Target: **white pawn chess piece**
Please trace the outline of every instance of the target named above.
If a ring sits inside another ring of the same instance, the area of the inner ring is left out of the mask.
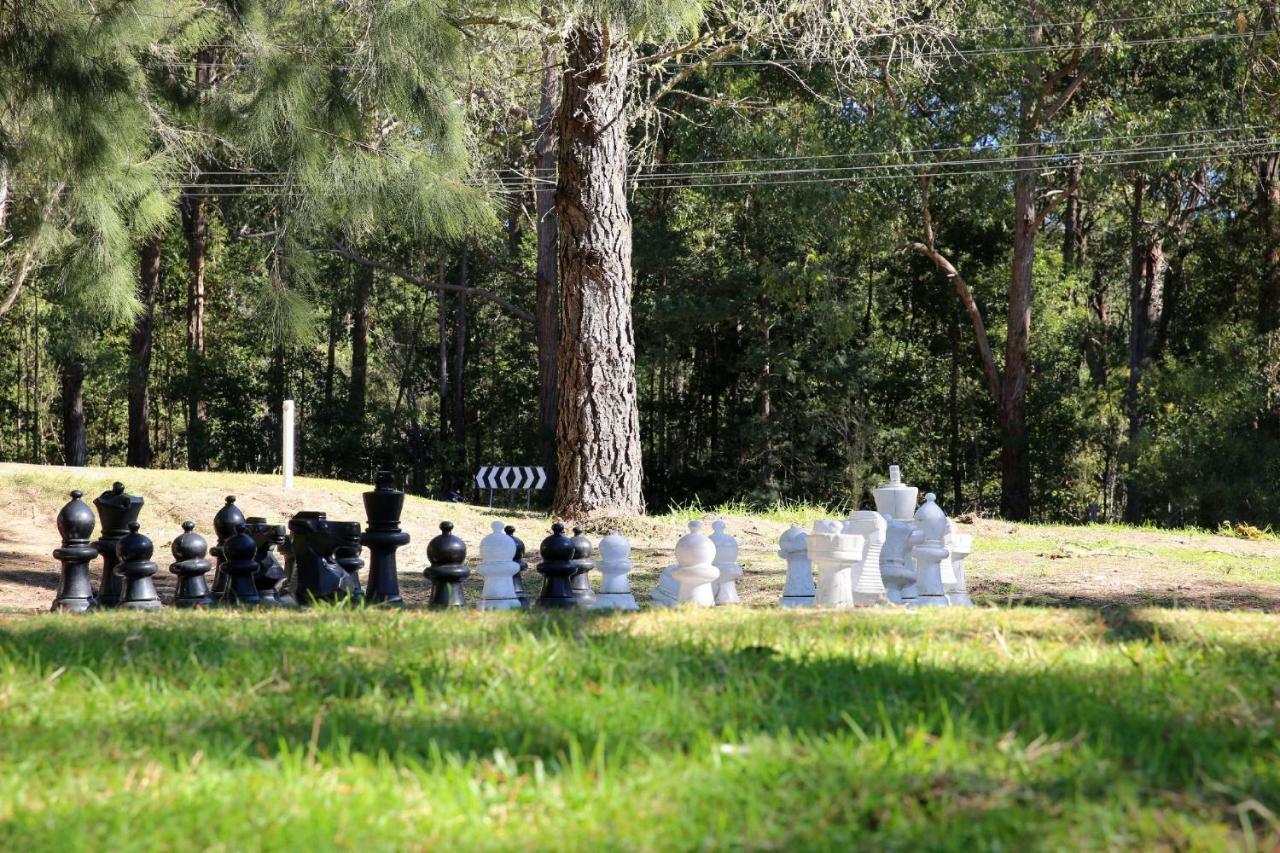
[[[852,572],[861,563],[864,540],[861,536],[843,533],[841,522],[829,520],[816,521],[813,530],[808,536],[808,556],[818,572],[818,581],[815,602],[817,606],[843,608],[853,606],[852,583]]]
[[[949,553],[944,544],[947,528],[947,519],[941,508],[937,506],[935,494],[926,494],[925,501],[915,514],[918,530],[923,534],[923,542],[913,547],[912,551],[916,564],[918,596],[910,605],[919,608],[948,606],[949,602],[945,594],[941,577],[941,560]]]
[[[787,568],[784,588],[780,603],[782,607],[814,607],[816,590],[813,575],[813,568],[807,552],[807,533],[801,526],[793,524],[780,537],[778,555],[786,561]]]
[[[725,532],[726,523],[722,520],[716,520],[712,525],[714,531],[709,538],[715,546],[716,551],[714,564],[719,571],[719,576],[712,586],[716,605],[730,605],[740,603],[735,580],[743,575],[743,570],[737,563],[739,548],[735,538]]]
[[[676,565],[672,574],[679,585],[676,604],[709,607],[716,605],[712,584],[721,574],[714,564],[716,553],[715,544],[706,536],[701,533],[701,522],[692,520],[688,525],[689,533],[680,539],[676,546]]]
[[[632,593],[627,575],[631,570],[633,565],[629,558],[631,544],[615,530],[611,530],[607,536],[600,540],[597,547],[598,555],[596,567],[601,573],[603,578],[600,591],[595,598],[593,609],[639,610]]]
[[[923,541],[923,535],[910,523],[895,519],[888,522],[886,528],[886,538],[880,554],[881,574],[886,590],[886,596],[892,604],[904,605],[915,598],[915,573],[914,564],[906,560],[907,550],[913,538]]]
[[[886,538],[887,524],[882,515],[874,511],[856,511],[851,513],[844,525],[844,532],[862,536],[864,540],[863,554],[860,570],[853,582],[853,602],[857,605],[875,605],[887,602],[886,590],[881,574],[881,553]]]
[[[955,579],[955,584],[951,588],[943,587],[952,606],[972,607],[973,603],[968,592],[964,572],[964,561],[972,551],[973,534],[955,532],[950,535],[948,542]]]
[[[481,540],[479,552],[480,560],[477,572],[484,578],[481,597],[477,608],[484,610],[520,609],[521,605],[514,586],[514,576],[520,565],[515,561],[516,543],[505,531],[505,521],[495,521],[491,524],[493,532]]]

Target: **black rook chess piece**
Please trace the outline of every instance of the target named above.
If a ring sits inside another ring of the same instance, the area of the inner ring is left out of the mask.
[[[540,547],[541,560],[536,570],[545,577],[541,591],[534,606],[541,609],[570,609],[578,607],[578,601],[572,590],[571,579],[577,570],[574,560],[575,549],[573,540],[564,535],[564,525],[558,522],[552,525],[552,534],[543,540]]]
[[[365,564],[361,557],[361,530],[359,522],[334,522],[338,537],[338,544],[334,551],[335,560],[346,574],[344,586],[345,596],[354,604],[363,604],[364,594],[361,588],[359,573]]]
[[[588,609],[595,603],[595,595],[590,582],[589,572],[595,567],[592,560],[593,548],[591,541],[585,536],[581,527],[573,527],[574,554],[573,561],[576,570],[571,581],[571,587],[580,607]]]
[[[157,564],[151,561],[154,549],[151,539],[139,532],[140,524],[134,521],[129,524],[129,533],[117,542],[118,572],[123,578],[125,583],[124,599],[119,607],[126,609],[154,610],[162,607],[153,582],[153,577],[157,570]]]
[[[340,541],[333,522],[329,522],[325,513],[308,511],[295,514],[288,523],[291,539],[291,557],[294,564],[296,601],[305,607],[321,601],[335,601],[344,595],[349,584],[346,573],[334,560],[334,553]]]
[[[360,542],[370,549],[370,567],[365,598],[371,604],[403,606],[398,582],[396,550],[410,543],[410,535],[400,529],[400,520],[405,494],[394,487],[391,471],[380,471],[376,476],[374,489],[363,494],[367,525]]]
[[[503,531],[516,543],[516,550],[512,560],[517,563],[518,568],[513,577],[513,585],[518,599],[522,608],[529,609],[529,601],[523,581],[523,573],[528,567],[528,563],[525,559],[525,543],[519,538],[515,536],[515,527],[508,524]]]
[[[224,505],[215,516],[213,522],[216,538],[215,544],[210,552],[216,559],[212,591],[213,596],[220,603],[224,601],[228,580],[225,565],[227,559],[223,552],[226,541],[236,534],[238,526],[246,522],[244,515],[235,504],[236,498],[232,495],[226,497]]]
[[[51,610],[80,613],[88,611],[98,606],[92,590],[88,564],[98,555],[98,549],[91,543],[95,522],[93,510],[81,500],[83,493],[77,489],[70,493],[71,500],[62,508],[57,518],[57,526],[63,545],[53,552],[53,556],[62,563],[60,580]]]
[[[433,610],[465,606],[462,583],[470,574],[470,570],[465,564],[466,546],[464,541],[452,533],[454,525],[447,521],[440,524],[441,533],[430,541],[427,548],[427,555],[430,565],[423,573],[432,583],[429,605]]]
[[[110,490],[104,492],[94,500],[101,524],[101,535],[95,544],[99,554],[103,557],[103,571],[97,599],[99,604],[106,607],[119,607],[124,599],[124,580],[117,572],[118,563],[117,544],[128,534],[130,523],[137,520],[144,503],[143,498],[126,494],[124,485],[116,481]]]
[[[211,607],[214,603],[205,576],[213,565],[207,558],[208,545],[204,537],[194,532],[195,525],[193,521],[185,521],[182,525],[184,533],[172,540],[171,549],[175,562],[170,565],[169,571],[178,576],[178,585],[173,604],[179,608]]]
[[[251,517],[246,520],[246,531],[255,541],[255,554],[254,559],[257,566],[254,575],[254,582],[263,606],[286,606],[287,602],[281,599],[276,588],[285,578],[285,571],[275,556],[274,551],[278,539],[283,538],[284,526],[268,524],[265,518]]]
[[[222,565],[226,579],[225,591],[219,599],[219,603],[225,605],[257,606],[263,603],[254,579],[259,566],[255,559],[256,545],[244,522],[240,522],[233,535],[226,539],[222,546],[224,560]]]

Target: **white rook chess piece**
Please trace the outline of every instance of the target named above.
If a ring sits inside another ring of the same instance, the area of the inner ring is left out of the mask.
[[[793,524],[780,536],[778,556],[785,560],[787,565],[785,585],[780,603],[782,607],[814,607],[816,591],[813,576],[813,568],[807,552],[807,533],[801,526]]]
[[[514,576],[520,566],[514,559],[516,548],[515,540],[505,533],[505,522],[495,521],[491,524],[493,532],[482,539],[480,544],[478,573],[483,577],[483,586],[478,608],[482,610],[494,610],[517,609],[521,607],[514,585]]]
[[[951,558],[955,579],[953,587],[947,588],[944,581],[944,589],[952,606],[972,607],[973,603],[967,590],[964,572],[964,561],[972,551],[973,535],[965,533],[952,532],[947,541],[951,554]]]
[[[712,584],[721,574],[714,564],[716,556],[715,544],[706,536],[701,533],[701,522],[692,520],[688,525],[689,533],[680,539],[676,546],[676,565],[672,574],[679,585],[676,604],[712,607],[716,605]]]
[[[881,574],[881,553],[886,538],[887,524],[882,515],[874,511],[856,511],[851,513],[844,525],[844,532],[862,536],[864,540],[861,568],[853,582],[853,603],[859,605],[875,605],[887,602],[886,590]]]
[[[730,605],[740,603],[735,580],[743,575],[743,570],[737,563],[739,548],[735,538],[725,532],[726,523],[722,520],[717,520],[712,524],[714,532],[709,538],[715,546],[716,551],[714,564],[719,571],[718,580],[712,584],[716,605]]]
[[[947,528],[947,519],[941,508],[937,506],[935,494],[926,494],[925,501],[915,514],[918,529],[923,535],[923,542],[912,549],[916,565],[918,596],[910,605],[916,607],[946,607],[949,603],[944,591],[941,575],[941,560],[949,554],[944,544]]]
[[[908,591],[912,600],[915,596],[914,587],[916,577],[913,563],[906,561],[907,549],[912,538],[924,539],[911,523],[895,519],[887,522],[885,543],[880,554],[881,574],[886,590],[886,596],[891,603],[902,605],[910,601],[903,593]]]
[[[842,608],[853,606],[851,573],[861,563],[864,540],[861,536],[843,533],[841,522],[829,520],[816,521],[813,530],[808,536],[808,556],[819,573],[815,602],[817,606]]]
[[[627,575],[632,568],[632,563],[629,559],[631,544],[614,529],[598,543],[598,559],[595,567],[601,572],[603,578],[600,592],[596,596],[593,609],[637,610],[638,606],[632,593]]]

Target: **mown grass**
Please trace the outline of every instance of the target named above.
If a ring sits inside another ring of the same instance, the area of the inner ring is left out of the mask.
[[[0,626],[0,849],[515,848],[521,849],[844,848],[1271,847],[1280,842],[1280,620],[1264,614],[1108,610],[950,610],[932,613],[735,611],[646,613],[626,616],[333,611],[298,614],[212,613],[9,619]]]

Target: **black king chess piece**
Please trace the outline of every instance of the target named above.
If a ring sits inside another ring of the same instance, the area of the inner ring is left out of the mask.
[[[427,554],[430,565],[423,573],[431,582],[431,592],[428,606],[432,609],[442,609],[465,606],[462,583],[470,574],[470,570],[465,564],[466,546],[464,541],[452,533],[454,525],[447,521],[440,524],[441,533],[428,543]]]
[[[154,610],[162,608],[153,580],[158,566],[151,559],[155,549],[150,538],[139,532],[140,525],[136,520],[129,524],[128,533],[117,542],[118,572],[125,581],[124,599],[120,605],[122,609]]]
[[[362,544],[370,549],[370,564],[365,599],[370,604],[390,606],[403,606],[398,582],[396,550],[410,543],[410,535],[400,529],[400,520],[405,494],[395,488],[392,473],[388,471],[379,471],[375,478],[375,488],[363,494],[367,525],[361,537]]]
[[[332,602],[344,597],[349,588],[347,573],[335,562],[334,553],[339,543],[339,537],[334,522],[328,521],[325,513],[308,511],[295,514],[288,523],[291,539],[290,555],[293,560],[296,586],[294,592],[298,605],[307,606],[320,602]]]
[[[365,565],[361,555],[361,530],[359,522],[333,522],[338,534],[338,544],[334,551],[335,560],[346,574],[346,596],[352,604],[364,604],[364,594],[360,584],[359,572]]]
[[[528,568],[528,563],[525,559],[525,543],[519,538],[515,536],[515,527],[508,524],[503,531],[516,543],[516,550],[512,560],[517,563],[518,568],[513,577],[513,584],[517,598],[520,602],[522,608],[528,609],[530,605],[523,579],[523,574]]]
[[[223,552],[226,541],[236,535],[238,526],[246,522],[244,515],[235,504],[236,496],[230,495],[225,498],[225,504],[214,517],[213,524],[216,537],[215,545],[209,552],[216,559],[212,589],[213,597],[220,603],[224,601],[228,580],[225,568],[227,559]]]
[[[595,595],[591,586],[589,573],[594,567],[592,542],[585,536],[582,527],[574,527],[572,540],[574,544],[574,555],[573,560],[576,570],[571,582],[571,587],[580,607],[590,609],[595,601]]]
[[[253,537],[249,534],[246,523],[241,522],[233,535],[226,539],[222,546],[224,560],[222,565],[226,579],[225,591],[219,599],[219,604],[234,606],[257,606],[263,603],[254,579],[259,567],[255,557],[257,549]]]
[[[246,520],[246,531],[255,541],[255,561],[257,568],[254,573],[254,582],[263,606],[287,606],[288,602],[281,599],[278,590],[279,585],[285,578],[285,570],[276,558],[274,552],[278,539],[282,538],[284,529],[282,525],[269,524],[264,517],[251,517]]]
[[[183,533],[172,541],[171,550],[175,562],[170,565],[169,571],[178,576],[177,590],[172,604],[179,608],[200,608],[213,606],[214,600],[209,590],[205,575],[212,569],[212,563],[207,558],[208,545],[204,537],[194,532],[195,524],[189,520],[182,523]]]
[[[545,577],[542,588],[534,606],[540,609],[572,609],[579,606],[571,585],[571,579],[577,570],[574,560],[575,549],[573,540],[564,535],[564,525],[558,522],[552,525],[552,534],[543,540],[540,547],[541,560],[536,570]]]
[[[101,534],[95,545],[99,554],[103,557],[103,571],[97,599],[99,604],[105,607],[119,607],[124,599],[124,580],[117,572],[118,563],[117,544],[129,533],[129,525],[138,519],[144,502],[141,497],[126,494],[124,485],[116,481],[110,490],[104,492],[94,500],[101,524]]]
[[[79,613],[86,612],[98,606],[93,594],[88,564],[98,555],[98,550],[91,541],[95,525],[94,511],[81,500],[83,493],[77,489],[69,493],[71,499],[62,509],[57,518],[57,526],[63,544],[53,552],[53,557],[62,563],[60,580],[51,610]]]

